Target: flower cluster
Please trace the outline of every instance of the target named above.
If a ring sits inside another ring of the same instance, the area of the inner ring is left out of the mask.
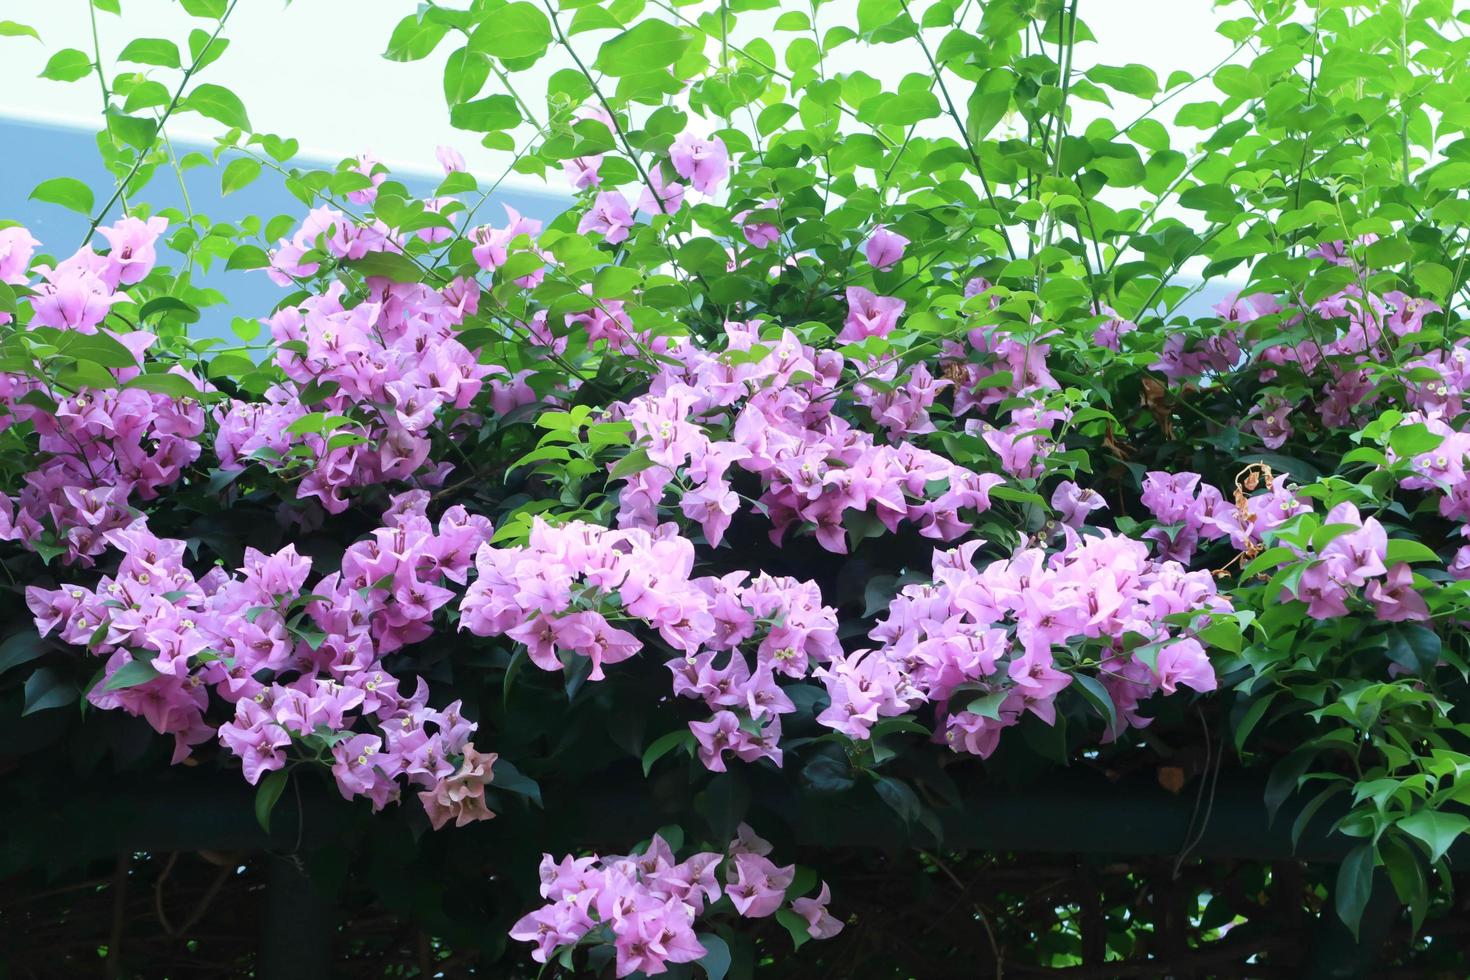
[[[223,469],[241,469],[254,460],[284,468],[298,483],[298,497],[316,499],[328,513],[339,513],[348,506],[346,489],[396,481],[413,481],[429,487],[442,481],[451,466],[429,460],[433,432],[443,413],[456,413],[447,428],[473,421],[471,406],[487,383],[497,393],[496,407],[505,411],[534,397],[501,367],[485,364],[457,338],[460,327],[478,308],[480,286],[473,280],[458,278],[441,289],[368,276],[369,296],[350,306],[340,282],[294,306],[285,307],[265,321],[277,345],[275,360],[287,380],[266,392],[263,401],[232,400],[215,411],[220,428],[215,448]],[[334,257],[349,259],[396,247],[392,231],[380,222],[365,225],[327,207],[314,210],[290,243],[283,241],[270,272],[278,282],[318,271],[295,254],[320,238]],[[505,234],[518,235],[514,221]]]
[[[613,625],[613,621],[640,621],[656,631],[671,647],[693,653],[715,630],[706,595],[688,579],[694,563],[694,547],[668,524],[653,534],[637,530],[613,531],[577,521],[558,527],[536,519],[525,547],[499,548],[484,544],[474,557],[477,574],[460,605],[460,627],[481,636],[508,635],[525,646],[531,661],[544,670],[560,671],[576,657],[586,658],[591,680],[604,678],[603,665],[618,663],[637,654],[643,645],[632,633]]]
[[[1160,557],[1189,564],[1201,540],[1228,538],[1236,549],[1243,552],[1259,548],[1268,534],[1294,516],[1310,511],[1311,503],[1288,487],[1287,474],[1276,475],[1253,496],[1238,495],[1235,500],[1227,500],[1217,488],[1201,482],[1200,474],[1189,472],[1171,473],[1155,471],[1148,473],[1143,481],[1140,501],[1161,523],[1144,533],[1144,539],[1153,542]]]
[[[883,443],[833,410],[844,361],[836,351],[817,351],[801,343],[789,330],[761,332],[758,324],[726,323],[726,349],[722,355],[687,346],[673,352],[682,364],[664,367],[649,391],[621,408],[655,465],[630,476],[620,498],[619,523],[628,528],[655,524],[661,503],[682,470],[688,482],[679,505],[685,516],[702,524],[706,540],[717,545],[740,503],[726,475],[732,465],[759,478],[763,491],[755,507],[771,520],[770,539],[779,544],[793,527],[809,528],[823,548],[841,554],[847,550],[843,516],[850,510],[870,513],[891,533],[905,520],[926,537],[952,541],[971,527],[961,513],[978,514],[990,507],[989,490],[1003,480],[998,475],[977,473],[907,441],[894,445]],[[915,417],[933,398],[920,394],[915,402],[871,403],[898,420]]]
[[[803,679],[815,664],[828,663],[840,655],[835,611],[822,605],[821,593],[813,584],[761,574],[745,585],[746,574],[737,572],[720,578],[702,578],[695,581],[709,596],[716,631],[703,643],[703,652],[672,659],[666,664],[673,674],[673,692],[679,696],[702,699],[714,714],[708,721],[689,723],[697,741],[699,758],[710,771],[725,772],[724,756],[728,751],[747,763],[765,757],[781,766],[781,716],[795,711],[794,704],[777,682],[777,676]],[[753,648],[754,667],[750,656],[741,648]]]
[[[1217,593],[1212,575],[1149,558],[1147,545],[1114,534],[1081,537],[1068,526],[1063,549],[1049,555],[1039,549],[1023,549],[1009,559],[975,567],[976,541],[935,555],[932,583],[905,586],[869,638],[880,646],[844,655],[818,670],[832,702],[817,720],[854,738],[867,738],[879,719],[907,714],[923,703],[932,701],[944,728],[940,737],[956,750],[987,756],[995,749],[1001,731],[1029,711],[1051,725],[1055,719],[1055,696],[1074,682],[1072,674],[1085,663],[1094,663],[1121,725],[1144,726],[1148,721],[1137,712],[1141,701],[1157,691],[1173,693],[1180,684],[1202,692],[1215,689],[1216,680],[1204,650],[1192,632],[1209,621],[1209,613],[1230,612],[1230,601]],[[1193,629],[1167,626],[1166,616],[1196,612]]]
[[[67,563],[91,563],[106,549],[105,534],[134,522],[130,501],[150,501],[178,481],[185,468],[199,458],[206,417],[198,404],[143,387],[141,362],[158,339],[142,329],[117,333],[100,325],[116,305],[131,301],[122,288],[140,283],[152,270],[157,258],[156,241],[168,225],[163,218],[125,218],[99,231],[111,247],[101,255],[86,245],[55,267],[36,266],[40,279],[30,297],[29,332],[40,342],[71,350],[67,334],[101,335],[112,366],[58,378],[34,363],[27,372],[0,372],[1,430],[26,422],[36,436],[36,466],[24,474],[18,495],[0,494],[0,538],[61,554]],[[38,243],[23,227],[0,229],[0,283],[26,285],[31,257]],[[176,365],[168,370],[189,388],[206,390],[197,378]]]
[[[634,226],[636,213],[673,215],[683,207],[687,189],[709,197],[715,195],[729,175],[729,154],[724,142],[717,136],[707,140],[685,131],[669,147],[667,157],[651,164],[643,175],[644,183],[637,204],[632,206],[622,190],[601,190],[596,193],[589,208],[582,213],[577,228],[578,234],[597,233],[609,244],[616,245],[626,241]],[[575,157],[564,161],[563,168],[569,183],[577,191],[601,187],[601,154],[584,157]],[[610,130],[616,125],[604,111],[584,112],[585,118],[599,121]],[[760,241],[760,231],[746,234],[753,245]]]
[[[708,953],[695,930],[695,923],[716,902],[726,897],[738,915],[751,919],[769,917],[785,906],[804,921],[811,938],[828,939],[841,931],[842,923],[826,912],[830,894],[824,883],[816,897],[787,898],[796,889],[797,867],[776,865],[769,857],[772,847],[743,824],[724,852],[700,851],[678,862],[673,846],[656,834],[643,851],[631,855],[571,857],[555,862],[550,854],[542,856],[540,894],[547,904],[521,918],[510,931],[513,939],[536,944],[532,958],[545,964],[562,949],[583,944],[615,960],[615,976],[622,978],[637,972],[650,976],[665,973],[669,964],[696,962]]]
[[[478,573],[460,605],[460,627],[483,636],[506,635],[524,645],[531,661],[544,670],[559,671],[584,663],[590,680],[604,679],[604,666],[627,660],[642,650],[645,642],[614,622],[655,632],[664,645],[681,655],[669,661],[675,695],[703,699],[715,715],[706,722],[691,722],[705,765],[724,772],[726,751],[750,762],[765,757],[780,765],[780,716],[795,709],[777,682],[777,677],[802,678],[817,664],[829,662],[840,654],[835,611],[824,605],[814,584],[761,574],[747,584],[747,573],[691,578],[695,546],[668,523],[650,533],[640,529],[610,530],[577,521],[558,527],[536,519],[525,547],[499,548],[484,544],[474,559]]]
[[[474,552],[491,534],[488,520],[451,507],[434,527],[426,516],[427,493],[400,494],[373,536],[348,547],[341,568],[307,587],[312,562],[289,546],[270,556],[248,548],[238,577],[217,568],[198,578],[185,565],[186,542],[153,536],[143,519],[102,537],[122,554],[116,575],[103,576],[94,589],[70,584],[57,589],[29,588],[26,596],[39,628],[106,660],[102,680],[88,695],[93,704],[142,716],[158,731],[175,737],[175,761],[190,755],[191,747],[215,736],[242,760],[248,781],[286,765],[288,747],[330,752],[333,771],[344,797],[366,796],[379,808],[399,795],[399,777],[424,788],[425,806],[438,822],[466,814],[485,816],[481,791],[489,776],[466,747],[474,729],[456,702],[441,710],[431,708],[422,678],[412,697],[399,694],[398,681],[380,662],[383,655],[430,635],[432,615],[454,596],[441,582],[464,583]],[[205,719],[211,693],[234,708],[234,718],[216,728]],[[456,772],[455,759],[464,756],[470,768]]]

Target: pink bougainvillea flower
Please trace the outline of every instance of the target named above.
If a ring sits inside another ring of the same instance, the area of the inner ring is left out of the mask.
[[[436,157],[446,175],[467,170],[464,156],[455,148],[445,145],[436,146]]]
[[[1426,621],[1431,618],[1425,598],[1414,588],[1412,568],[1406,563],[1400,562],[1389,569],[1384,582],[1372,581],[1367,584],[1364,595],[1373,604],[1375,613],[1378,619],[1385,622],[1415,621]]]
[[[831,899],[829,886],[824,881],[816,898],[797,898],[792,903],[792,910],[807,922],[808,931],[813,939],[821,940],[832,938],[842,931],[844,924],[826,911]]]
[[[903,300],[891,297],[881,297],[862,287],[850,286],[846,290],[848,313],[837,339],[844,342],[857,342],[872,336],[885,337],[894,330],[906,304]]]
[[[719,137],[703,140],[686,131],[678,137],[670,148],[670,159],[676,174],[690,181],[695,190],[707,195],[713,195],[729,173],[729,156],[725,145]]]
[[[870,264],[876,269],[882,270],[892,267],[901,261],[910,242],[907,238],[895,232],[890,231],[880,224],[876,226],[865,244],[865,254]]]
[[[737,213],[733,218],[734,222],[741,227],[742,233],[748,243],[757,248],[764,249],[780,239],[781,232],[779,226],[765,217],[749,218],[758,211],[774,212],[780,205],[777,199],[766,200],[759,209],[750,209]]]
[[[662,164],[654,164],[647,173],[651,186],[644,186],[638,203],[638,210],[648,213],[675,214],[684,204],[685,185],[674,179],[665,181]]]
[[[773,914],[783,903],[786,889],[795,878],[795,867],[778,867],[766,857],[750,852],[734,854],[728,869],[726,891],[739,914],[749,918],[761,918]]]
[[[442,780],[431,789],[420,792],[419,797],[435,829],[440,829],[452,819],[458,828],[478,820],[490,819],[495,815],[488,809],[484,797],[484,789],[493,781],[493,767],[497,758],[497,753],[479,753],[471,743],[463,746],[463,759],[459,768],[453,775]]]
[[[130,285],[141,281],[153,268],[157,260],[155,243],[168,226],[167,219],[155,216],[145,220],[132,217],[123,218],[110,227],[102,227],[97,230],[109,241],[110,248],[107,257],[107,271],[104,277],[114,285]]]
[[[26,228],[18,225],[0,229],[0,281],[12,285],[19,285],[27,282],[29,265],[34,249],[39,243]]]
[[[601,182],[599,170],[603,161],[603,154],[577,157],[563,161],[563,170],[569,183],[573,189],[578,191],[599,186]]]
[[[633,224],[633,220],[626,199],[620,192],[608,191],[598,193],[592,207],[582,216],[578,226],[578,232],[582,234],[595,231],[603,235],[609,244],[617,244],[627,239]]]
[[[348,192],[347,197],[350,203],[361,205],[373,203],[377,199],[378,187],[385,181],[387,174],[386,169],[374,155],[367,153],[358,155],[349,169],[366,177],[370,180],[372,186]]]

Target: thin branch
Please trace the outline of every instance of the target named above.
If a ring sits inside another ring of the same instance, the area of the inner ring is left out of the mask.
[[[159,119],[158,129],[145,146],[140,149],[129,172],[118,184],[113,194],[91,222],[88,230],[82,241],[82,246],[87,245],[98,227],[105,220],[111,209],[123,195],[128,184],[138,172],[168,120],[180,104],[184,91],[192,77],[213,47],[239,0],[231,0],[209,40],[200,49],[199,53],[186,70],[173,96]]]
[[[940,69],[922,35],[922,30],[916,27],[915,37],[926,58],[946,104],[948,114],[958,127],[962,142],[968,152],[984,193],[991,208],[999,214],[1000,210],[994,196],[979,155],[969,136],[968,130],[958,111],[945,83],[942,78]],[[1016,256],[1007,234],[1002,236],[1009,257],[1014,260]],[[907,0],[899,0],[905,15],[910,16]]]

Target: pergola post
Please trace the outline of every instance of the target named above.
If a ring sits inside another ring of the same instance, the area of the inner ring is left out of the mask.
[[[258,976],[263,980],[321,980],[332,975],[333,945],[337,924],[334,903],[314,885],[296,856],[271,854],[267,859],[267,883],[263,899],[262,933],[259,947]]]

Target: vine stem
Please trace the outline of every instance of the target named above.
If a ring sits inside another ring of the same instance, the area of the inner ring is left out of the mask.
[[[94,66],[102,97],[102,113],[105,121],[110,102],[110,92],[105,79],[105,71],[103,67],[95,4],[88,3],[88,7],[94,54]]]
[[[81,243],[83,247],[89,243],[94,233],[123,195],[128,184],[138,172],[168,120],[180,104],[185,89],[211,50],[236,6],[239,0],[231,0],[212,34],[184,73],[182,78],[169,103],[159,118],[157,131],[144,147],[140,149],[129,172],[118,184],[112,195],[93,219]]]
[[[945,101],[948,114],[958,127],[962,141],[970,157],[985,196],[992,209],[1000,213],[989,182],[985,174],[983,164],[973,143],[970,138],[966,125],[959,115],[954,102],[942,77],[939,67],[922,35],[922,30],[916,23],[915,37],[929,64],[934,78]],[[1009,257],[1014,261],[1017,257],[1008,235],[1002,236]],[[909,11],[907,0],[900,0],[900,4],[906,16],[912,17]]]
[[[108,120],[111,92],[106,82],[97,23],[96,8],[95,4],[89,2],[88,9],[94,55],[94,67],[101,94],[101,114],[103,118],[104,129],[108,128]],[[129,209],[125,192],[121,195],[124,211]]]
[[[654,186],[638,155],[631,146],[617,116],[592,74],[571,44],[560,25],[556,10],[548,0],[542,0],[552,24],[556,32],[558,43],[565,49],[587,81],[599,103],[608,116],[614,133],[648,189],[653,201],[661,205],[664,198]]]

